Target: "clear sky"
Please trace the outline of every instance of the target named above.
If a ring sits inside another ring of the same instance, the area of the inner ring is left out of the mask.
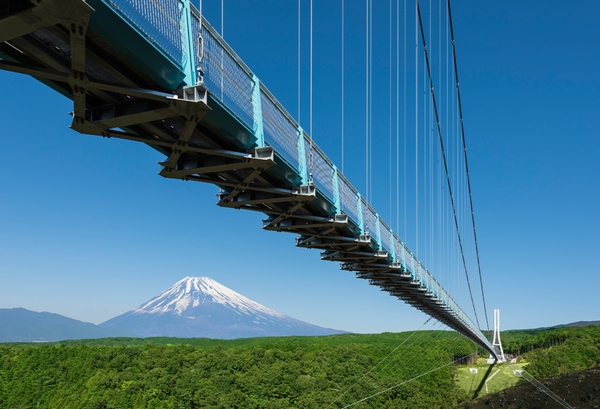
[[[141,304],[185,276],[208,276],[252,299],[285,314],[317,325],[358,332],[402,331],[418,328],[425,319],[424,315],[331,263],[319,261],[319,251],[294,248],[294,235],[261,231],[261,215],[216,207],[216,187],[164,179],[157,175],[161,154],[136,143],[81,135],[68,129],[73,103],[29,77],[0,71],[0,118],[4,163],[0,177],[0,308],[22,307],[36,311],[49,311],[97,324]],[[455,0],[452,4],[469,161],[482,268],[490,321],[493,307],[501,309],[503,329],[532,328],[583,320],[600,320],[600,266],[598,247],[600,243],[600,160],[600,25],[596,24],[600,9],[598,1],[488,2]],[[224,37],[294,117],[297,111],[297,2],[225,0]],[[314,119],[314,139],[340,167],[340,1],[315,1],[315,103],[320,108]],[[352,91],[365,88],[360,76],[364,65],[364,2],[347,0],[346,98],[361,100],[365,97]],[[351,138],[362,130],[349,124],[347,162],[349,179],[361,190],[364,185],[364,155]],[[221,1],[205,0],[204,11],[217,30],[221,30]],[[386,27],[388,2],[375,0],[376,31]],[[308,129],[307,69],[303,63],[302,125]],[[308,0],[303,0],[303,56],[307,53]],[[375,66],[385,74],[386,52],[383,48]],[[381,215],[389,214],[382,197]]]

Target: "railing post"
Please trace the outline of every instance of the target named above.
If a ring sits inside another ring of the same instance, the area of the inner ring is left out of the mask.
[[[375,215],[376,219],[375,224],[376,222],[376,242],[378,246],[379,250],[380,249],[382,248],[381,231],[380,225],[381,227],[380,219],[379,215],[376,213]]]
[[[192,86],[196,85],[196,74],[193,34],[191,20],[190,0],[180,0],[180,29],[182,37],[183,52],[187,54],[187,58],[183,59],[182,65],[185,76],[184,81],[187,86]]]
[[[254,135],[257,139],[256,144],[257,142],[258,147],[265,147],[263,124],[263,117],[261,103],[260,81],[256,75],[253,75],[253,79],[254,85],[252,98],[253,114],[254,125],[253,127]]]
[[[392,230],[390,228],[390,242],[391,252],[392,262],[396,262],[396,243],[394,239],[394,235]]]
[[[400,250],[401,254],[400,256],[400,260],[405,270],[408,270],[408,267],[406,263],[406,250],[403,242],[400,241]]]
[[[339,179],[337,166],[333,165],[333,184],[332,182],[333,188],[333,195],[334,205],[336,209],[336,214],[341,214],[341,201],[339,187]]]
[[[299,174],[301,178],[301,185],[308,185],[308,176],[306,156],[305,151],[304,136],[304,132],[301,126],[299,124],[297,127],[298,139],[297,138],[298,161],[298,168]]]
[[[363,211],[362,206],[362,199],[360,193],[358,193],[357,196],[357,210],[359,222],[360,233],[361,235],[365,233],[365,227]]]

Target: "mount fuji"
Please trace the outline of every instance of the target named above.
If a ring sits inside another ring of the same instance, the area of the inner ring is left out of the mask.
[[[154,298],[134,309],[100,324],[104,327],[118,327],[134,333],[141,337],[165,336],[178,337],[201,337],[223,339],[243,338],[269,336],[281,336],[302,335],[307,336],[339,334],[345,332],[316,326],[287,316],[260,304],[230,289],[207,277],[186,277],[175,284]]]

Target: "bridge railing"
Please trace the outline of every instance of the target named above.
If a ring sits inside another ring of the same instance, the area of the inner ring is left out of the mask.
[[[300,135],[298,127],[279,108],[276,99],[268,92],[262,89],[260,94],[261,100],[262,116],[265,141],[270,141],[270,145],[274,147],[291,167],[299,174],[301,170],[299,164],[302,160],[301,155],[301,150],[298,149],[299,144],[303,142],[304,134]]]
[[[223,105],[237,117],[251,132],[255,127],[255,103],[253,99],[254,87],[256,86],[252,72],[205,20],[202,26],[202,32],[200,32],[200,15],[196,9],[192,7],[192,38],[199,39],[202,34],[202,44],[198,41],[194,41],[194,47],[196,63],[196,67],[201,67],[203,71],[205,84],[215,98],[221,101]]]
[[[368,232],[380,249],[388,252],[392,262],[400,263],[411,275],[412,280],[427,291],[436,296],[475,332],[483,336],[471,320],[430,273],[367,202],[299,125],[206,20],[202,18],[197,9],[191,5],[191,26],[195,66],[201,68],[205,85],[214,98],[260,140],[264,136],[264,143],[274,148],[279,158],[284,161],[297,173],[299,182],[305,185],[308,181],[308,172],[312,172],[313,180],[317,189],[337,213],[343,213],[364,232]],[[189,59],[187,53],[186,11],[190,5],[188,0],[102,0],[152,43],[171,61],[183,71]],[[263,135],[256,135],[262,130]]]
[[[344,176],[340,174],[340,181],[339,188],[340,186],[341,204],[341,209],[344,213],[348,215],[350,219],[357,223],[359,222],[359,211],[357,199],[356,199],[359,195],[357,190],[348,182]]]
[[[182,26],[181,21],[185,18],[181,0],[102,0],[107,5],[133,27],[168,58],[173,63],[181,69],[184,67],[187,56],[183,46]]]
[[[352,222],[369,233],[381,249],[388,251],[393,262],[399,262],[419,284],[445,304],[464,322],[477,333],[478,328],[433,276],[359,193],[357,189],[338,171],[333,163],[269,91],[264,85],[257,83],[254,75],[207,21],[202,20],[202,33],[204,44],[202,64],[205,84],[214,97],[235,115],[251,131],[257,129],[257,118],[263,122],[264,142],[275,149],[281,159],[297,172],[301,179],[306,184],[306,173],[312,169],[313,180],[317,189],[335,207],[337,212],[346,214]],[[260,85],[260,116],[253,115],[258,107],[253,97],[253,88]],[[192,25],[195,33],[199,33],[199,14],[193,9],[194,20]],[[195,49],[199,50],[198,42]]]

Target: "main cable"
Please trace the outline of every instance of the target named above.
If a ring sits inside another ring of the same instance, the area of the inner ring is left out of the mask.
[[[474,239],[476,256],[484,309],[484,312],[486,320],[487,330],[490,330],[489,324],[482,278],[480,259],[478,247],[474,214],[474,209],[472,199],[472,194],[468,164],[466,142],[462,107],[457,62],[453,24],[451,9],[450,0],[447,0],[448,12],[451,37],[453,60],[456,84],[458,105],[459,111],[463,148],[465,168],[467,180],[468,192],[472,222]]]
[[[451,186],[446,156],[444,146],[441,128],[433,84],[425,36],[422,21],[419,1],[416,0],[416,5],[424,51],[432,99],[433,106],[437,123],[437,127],[442,155],[445,168],[449,193],[454,214],[454,218],[457,235],[467,282],[470,296],[478,328],[480,325],[472,293],[470,281],[462,242],[453,194]]]

